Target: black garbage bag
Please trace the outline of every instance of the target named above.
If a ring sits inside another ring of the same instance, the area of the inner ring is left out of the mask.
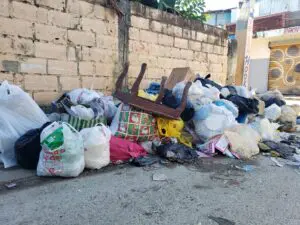
[[[204,78],[198,77],[193,81],[195,82],[199,80],[201,82],[202,86],[207,87],[211,86],[215,87],[220,91],[222,88],[222,86],[213,81],[209,79],[212,76],[209,74]]]
[[[236,95],[228,95],[226,99],[232,102],[238,107],[239,113],[241,113],[252,114],[250,113],[257,114],[259,111],[259,101],[256,99],[250,99],[246,98]]]
[[[131,164],[132,164],[138,167],[142,167],[149,166],[156,163],[160,162],[161,159],[157,156],[151,155],[145,155],[147,156],[142,156],[132,159]]]
[[[15,153],[17,161],[20,166],[25,169],[36,169],[39,159],[40,152],[41,150],[40,139],[40,135],[44,128],[48,126],[50,122],[45,123],[41,128],[29,130],[15,142]]]
[[[175,161],[181,163],[189,162],[198,158],[198,155],[195,150],[190,148],[186,146],[181,144],[176,144],[171,143],[167,144],[161,145],[156,148],[156,152],[158,155],[171,161]]]
[[[275,104],[280,107],[286,104],[286,102],[280,99],[274,97],[272,98],[271,98],[265,101],[266,100],[262,100],[265,102],[265,107],[268,107],[272,105],[273,104]]]

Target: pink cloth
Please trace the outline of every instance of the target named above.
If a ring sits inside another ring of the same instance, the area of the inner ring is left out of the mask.
[[[136,158],[138,157],[147,155],[147,153],[143,147],[136,143],[113,136],[112,136],[110,140],[110,160],[114,163],[116,163],[122,161],[127,161],[131,158]]]

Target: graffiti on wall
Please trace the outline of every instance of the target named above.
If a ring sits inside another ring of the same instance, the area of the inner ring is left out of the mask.
[[[271,50],[270,64],[269,71],[269,89],[277,89],[281,91],[285,94],[294,95],[300,95],[300,44],[296,44],[294,45],[283,46],[273,47]]]

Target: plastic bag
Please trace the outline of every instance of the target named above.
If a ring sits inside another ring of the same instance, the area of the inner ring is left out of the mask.
[[[265,140],[277,140],[279,139],[279,135],[277,131],[279,124],[274,123],[270,123],[270,122],[268,119],[264,118],[265,119],[256,118],[256,119],[254,122],[250,123],[250,126],[260,134],[262,139]]]
[[[44,124],[49,121],[47,117],[43,111],[39,107],[33,99],[26,93],[22,89],[15,85],[11,85],[5,80],[0,86],[0,153],[0,162],[3,162],[5,168],[11,167],[16,165],[16,161],[14,147],[15,141],[29,130],[39,128]]]
[[[75,106],[71,106],[70,111],[73,113],[68,113],[71,115],[75,117],[77,117],[84,120],[90,120],[94,118],[94,112],[91,108],[87,108],[81,105],[77,105]]]
[[[156,121],[154,117],[150,114],[143,111],[124,104],[121,104],[111,124],[110,128],[114,136],[129,140],[135,142],[139,142],[150,141],[154,139],[157,135]]]
[[[41,141],[42,149],[39,160],[37,168],[37,176],[54,176],[71,177],[75,177],[79,175],[84,169],[85,164],[84,159],[84,149],[82,136],[70,125],[66,123],[59,122],[54,122],[44,129],[41,134]]]
[[[81,130],[80,132],[81,136],[82,134],[85,151],[84,153],[85,165],[86,168],[95,169],[99,169],[103,167],[108,165],[110,161],[110,146],[109,142],[111,137],[111,133],[109,129],[105,125],[101,124],[99,125],[101,126],[96,126],[92,128],[86,128]]]
[[[67,93],[67,95],[70,99],[73,104],[75,105],[82,104],[86,104],[92,101],[93,99],[102,97],[104,95],[95,91],[83,88],[78,88],[80,89],[75,89]]]
[[[243,125],[241,124],[225,131],[224,134],[227,138],[230,143],[230,150],[235,153],[236,153],[243,159],[248,159],[254,155],[258,154],[259,153],[259,149],[258,145],[257,145],[260,139],[260,135],[257,132],[247,125]]]
[[[181,119],[177,120],[173,120],[160,117],[158,117],[157,120],[158,129],[160,136],[167,137],[174,137],[178,139],[180,143],[181,143],[189,147],[192,147],[191,138],[184,132],[182,132],[182,131],[184,127],[184,123]]]
[[[222,106],[226,108],[227,110],[231,111],[235,118],[237,118],[239,114],[239,111],[237,107],[231,102],[227,100],[223,99],[215,101],[214,100],[214,104],[218,106]]]
[[[281,115],[279,119],[280,122],[283,123],[290,123],[294,126],[296,125],[297,115],[295,111],[292,107],[285,105],[281,107]]]
[[[185,145],[177,144],[169,143],[171,144],[164,144],[157,147],[156,150],[157,154],[161,156],[162,157],[166,158],[171,161],[175,161],[181,163],[187,162],[195,159],[199,157],[198,156],[197,152],[193,149],[186,146]]]
[[[138,157],[147,155],[147,153],[142,146],[139,145],[135,143],[116,137],[112,136],[110,140],[110,159],[112,162],[116,164],[125,162],[132,158],[138,158]]]
[[[212,137],[217,135],[222,134],[225,129],[230,127],[236,124],[235,118],[231,112],[224,107],[220,107],[213,104],[210,104],[203,107],[199,111],[195,113],[194,119],[195,129],[196,132],[199,136],[200,137],[204,139],[208,139]]]
[[[23,168],[28,169],[36,169],[37,167],[38,162],[41,149],[40,140],[40,135],[43,129],[51,123],[49,121],[40,128],[30,130],[20,137],[15,143],[15,153],[18,164]]]
[[[276,104],[272,104],[272,105],[266,108],[265,109],[265,117],[270,120],[273,121],[275,121],[279,119],[281,115],[281,108],[277,105]]]

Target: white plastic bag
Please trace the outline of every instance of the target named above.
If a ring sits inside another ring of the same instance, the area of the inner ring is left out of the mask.
[[[265,109],[265,117],[270,120],[273,121],[274,121],[278,120],[281,115],[281,109],[278,105],[274,104],[272,104],[272,105],[266,108]]]
[[[75,177],[79,175],[84,169],[85,164],[84,159],[84,153],[83,140],[81,135],[70,125],[66,123],[62,122],[53,122],[42,131],[41,136],[41,142],[42,148],[37,168],[37,176],[54,176],[71,177]]]
[[[250,123],[250,126],[260,134],[263,140],[268,141],[266,140],[275,141],[280,139],[278,132],[277,131],[279,124],[275,123],[270,123],[270,121],[268,119],[264,118],[265,119],[256,118],[256,119],[254,122]]]
[[[0,86],[0,162],[3,162],[5,168],[11,167],[16,165],[16,161],[15,157],[14,148],[15,141],[29,130],[39,128],[47,122],[49,121],[45,114],[31,97],[20,88],[18,86],[9,84],[6,80]]]
[[[78,105],[74,106],[71,106],[70,111],[72,112],[70,113],[69,114],[75,117],[77,117],[83,120],[89,120],[93,119],[95,115],[93,109],[85,107],[82,105]]]
[[[67,95],[70,99],[71,102],[76,105],[79,104],[86,104],[92,101],[93,99],[102,97],[104,95],[95,91],[83,88],[77,88],[79,89],[75,89],[67,93]]]
[[[202,138],[206,139],[210,139],[212,137],[223,133],[225,129],[237,124],[237,123],[233,114],[228,110],[224,107],[213,105],[215,104],[209,104],[211,105],[206,105],[204,110],[202,111],[203,115],[198,115],[199,111],[195,113],[195,117],[193,118],[202,118],[199,120],[194,119],[195,129],[196,133]]]
[[[280,122],[285,123],[292,123],[293,127],[294,126],[296,125],[297,117],[296,111],[291,107],[286,105],[285,105],[281,107],[281,114],[280,119],[279,117]]]
[[[85,162],[85,166],[86,168],[95,169],[99,169],[103,167],[108,165],[110,162],[110,145],[111,131],[105,126],[106,125],[100,124],[100,126],[94,126],[96,127],[82,129],[80,132],[83,138],[85,151],[84,154]]]
[[[239,124],[228,129],[224,132],[225,136],[226,136],[230,143],[231,148],[230,146],[232,152],[237,153],[240,157],[244,159],[248,159],[252,156],[258,154],[259,152],[258,142],[259,142],[261,138],[258,132],[253,129],[248,125],[243,124]]]

